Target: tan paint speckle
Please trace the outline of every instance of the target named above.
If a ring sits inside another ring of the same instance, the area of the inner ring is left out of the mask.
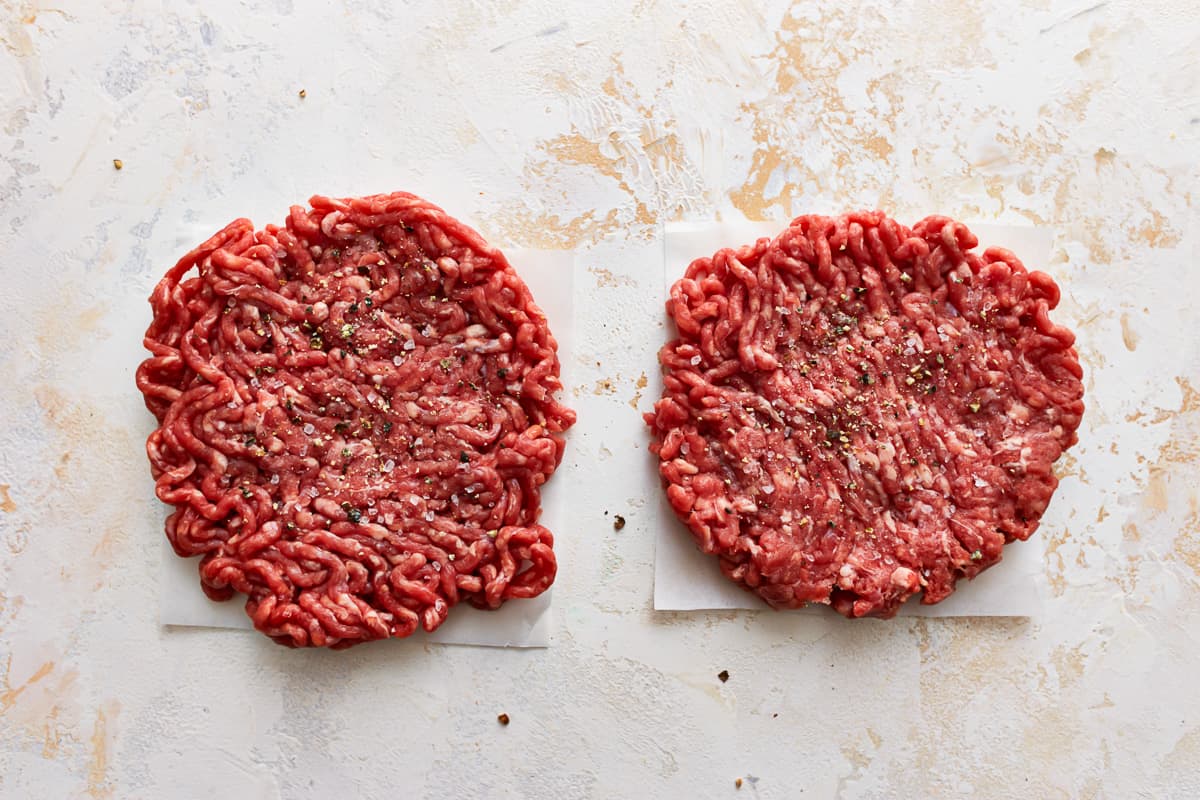
[[[1200,511],[1196,510],[1197,498],[1194,494],[1190,497],[1192,510],[1186,517],[1174,542],[1173,552],[1190,568],[1196,577],[1200,578]]]
[[[1200,390],[1196,389],[1186,377],[1180,376],[1175,378],[1177,384],[1180,388],[1183,394],[1179,411],[1183,413],[1200,411]]]
[[[1052,658],[1061,686],[1068,686],[1079,682],[1083,675],[1086,667],[1086,658],[1083,652],[1083,644],[1079,644],[1072,647],[1060,646],[1055,648],[1052,654]]]
[[[59,725],[58,720],[60,709],[56,704],[51,709],[47,716],[44,728],[43,738],[42,757],[46,759],[52,759],[56,758],[62,746],[64,734]]]
[[[1170,226],[1165,217],[1155,209],[1149,209],[1150,218],[1134,229],[1132,236],[1135,241],[1141,242],[1153,248],[1164,248],[1176,246],[1181,240],[1181,233]]]
[[[520,209],[491,217],[489,229],[495,230],[508,240],[518,245],[551,249],[574,249],[586,243],[590,243],[622,230],[617,208],[611,208],[602,217],[592,209],[570,219],[563,219],[556,214],[546,212],[538,213]]]
[[[112,735],[110,731],[109,711],[102,708],[97,710],[95,723],[90,741],[91,745],[91,757],[88,764],[87,781],[87,794],[97,800],[114,797],[114,788],[109,778],[110,755],[109,751]]]
[[[1161,512],[1168,510],[1169,499],[1168,494],[1167,475],[1160,469],[1152,469],[1144,496],[1145,505],[1152,510]]]
[[[614,275],[611,270],[604,268],[592,266],[594,267],[588,267],[588,272],[596,276],[596,286],[599,288],[614,288],[622,286],[631,286],[635,285],[633,279],[624,275]]]
[[[1136,350],[1138,344],[1139,338],[1138,334],[1133,329],[1130,324],[1130,319],[1128,313],[1121,313],[1120,322],[1123,342],[1126,349],[1132,352]]]
[[[1066,591],[1068,584],[1066,573],[1067,566],[1063,554],[1059,551],[1070,539],[1070,532],[1065,528],[1060,531],[1048,532],[1043,532],[1045,536],[1045,549],[1044,553],[1046,578],[1053,597],[1061,597]]]
[[[576,128],[571,133],[552,138],[542,145],[551,157],[561,163],[587,166],[591,167],[601,174],[616,180],[623,190],[632,195],[633,191],[626,182],[618,166],[620,159],[606,155],[602,150],[600,144],[583,136]]]
[[[10,687],[0,694],[0,715],[4,714],[14,706],[21,695],[31,686],[42,680],[52,672],[55,666],[54,661],[46,661],[38,668],[31,677],[16,687]],[[5,682],[7,686],[9,672],[11,668],[11,654],[5,672]]]

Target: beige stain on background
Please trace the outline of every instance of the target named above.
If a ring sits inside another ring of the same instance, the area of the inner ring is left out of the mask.
[[[873,186],[886,204],[889,193],[886,180],[882,184],[874,178],[873,167],[886,167],[895,161],[892,123],[885,114],[850,107],[839,86],[839,77],[854,61],[869,54],[860,37],[838,34],[879,23],[867,11],[865,24],[857,10],[826,5],[819,9],[820,20],[785,15],[776,36],[776,48],[768,56],[774,72],[773,91],[763,100],[744,104],[741,109],[748,117],[754,148],[746,180],[729,194],[733,203],[748,219],[765,220],[797,213],[796,205],[808,189],[816,189],[833,184],[845,187],[848,194]],[[896,76],[883,75],[867,80],[867,95],[897,109],[902,104]],[[805,153],[828,156],[834,167],[832,175],[819,172],[810,165]],[[969,27],[972,17],[961,10],[954,16]],[[773,182],[779,184],[778,192],[767,192]],[[817,37],[814,31],[822,31],[833,35]]]
[[[556,214],[527,210],[495,218],[493,226],[518,242],[541,246],[579,247],[609,236],[653,240],[660,218],[677,216],[697,192],[694,175],[683,141],[670,120],[664,120],[627,75],[621,57],[614,55],[596,98],[593,86],[583,86],[567,73],[549,71],[542,79],[546,86],[584,109],[569,132],[543,139],[525,159],[522,179],[532,187],[561,183],[566,170],[582,170],[593,173],[600,185],[614,186],[624,198],[600,218],[593,210]]]
[[[1148,468],[1148,487],[1143,499],[1144,505],[1174,526],[1176,532],[1172,557],[1179,559],[1190,569],[1194,580],[1200,580],[1200,391],[1187,378],[1176,378],[1182,392],[1181,405],[1171,424],[1171,434],[1155,460]]]
[[[10,54],[19,58],[26,59],[36,54],[36,47],[28,26],[32,25],[36,20],[36,15],[29,10],[30,6],[26,4],[21,11],[17,12],[10,6],[5,8],[6,14],[10,20],[4,27],[3,31],[0,35],[0,42]]]
[[[1013,645],[1030,634],[1031,624],[1029,620],[998,618],[988,619],[954,618],[948,619],[916,619],[911,623],[920,659],[919,700],[920,713],[908,729],[906,757],[889,765],[889,791],[894,794],[912,792],[916,796],[960,796],[970,787],[980,792],[987,783],[993,791],[1005,783],[996,783],[1000,775],[942,769],[943,764],[973,761],[975,744],[969,736],[963,736],[959,722],[964,702],[1015,705],[1008,710],[1013,716],[1030,720],[1030,727],[1053,732],[1061,723],[1045,719],[1046,695],[1027,691],[1028,676],[1020,672],[1020,657]]]
[[[614,179],[623,191],[632,197],[634,192],[624,178],[619,167],[622,159],[605,155],[599,143],[585,137],[574,127],[571,133],[552,138],[543,143],[542,147],[553,160],[563,165],[576,165],[594,168],[597,173]]]
[[[1166,248],[1173,247],[1179,244],[1182,238],[1181,232],[1169,223],[1161,212],[1153,208],[1147,208],[1149,219],[1137,226],[1133,231],[1133,239],[1153,248]]]
[[[601,216],[594,211],[589,211],[575,217],[564,219],[557,214],[548,212],[534,212],[527,209],[517,209],[504,215],[491,218],[490,229],[497,231],[500,237],[521,246],[548,249],[561,249],[570,250],[600,240],[620,228],[617,209],[613,208]]]
[[[1123,345],[1131,352],[1135,351],[1138,345],[1139,337],[1130,325],[1130,318],[1128,313],[1122,313],[1120,319]]]
[[[44,663],[27,679],[15,687],[10,686],[9,679],[12,658],[10,654],[5,671],[4,682],[7,687],[4,692],[0,692],[0,715],[4,714],[11,709],[26,690],[48,676],[55,669],[55,662],[49,661]]]
[[[104,304],[83,305],[75,294],[75,290],[68,288],[63,291],[60,305],[38,311],[36,315],[36,339],[41,353],[47,357],[77,350],[88,343],[109,334],[100,326],[109,310]],[[64,324],[64,318],[71,318],[71,324]]]
[[[110,751],[115,735],[115,719],[119,707],[115,702],[111,702],[104,707],[97,709],[92,734],[89,741],[91,753],[88,763],[87,776],[87,794],[96,800],[103,800],[114,797],[115,789],[109,776],[111,757]]]
[[[592,266],[588,268],[588,272],[592,274],[596,277],[596,284],[597,288],[615,288],[623,286],[632,286],[636,285],[633,279],[624,275],[616,275],[610,270],[605,268]]]
[[[0,724],[7,732],[20,732],[32,746],[37,746],[43,758],[51,759],[58,758],[65,744],[69,747],[81,739],[78,733],[78,720],[77,687],[78,671],[61,664],[56,660],[46,660],[30,675],[14,685],[12,679],[12,657],[4,665],[0,679]]]
[[[86,712],[79,703],[78,670],[73,668],[64,668],[61,674],[55,671],[53,679],[44,681],[40,686],[37,697],[31,695],[15,708],[10,716],[13,725],[21,728],[24,734],[35,747],[39,742],[45,758],[57,758],[65,747],[69,756],[76,756],[76,745],[84,739],[80,716]]]
[[[542,146],[552,163],[563,166],[579,166],[592,169],[599,175],[609,178],[632,200],[634,208],[631,225],[652,226],[656,223],[656,216],[639,197],[637,193],[624,176],[624,171],[628,169],[625,156],[607,156],[598,142],[585,137],[575,128],[571,133],[549,139]],[[541,178],[549,177],[552,170],[549,162],[533,163],[527,167],[526,174]],[[609,143],[615,147],[622,146],[616,134],[611,134]]]
[[[88,530],[98,532],[90,547],[91,558],[64,567],[65,591],[74,592],[85,586],[92,591],[101,587],[104,575],[118,559],[130,536],[130,502],[113,502],[111,486],[68,481],[60,486],[43,486],[38,493],[63,492],[72,500],[70,504],[46,503],[49,512],[41,523],[59,529],[69,529],[81,519],[88,519]],[[102,412],[85,400],[73,400],[54,386],[43,384],[34,387],[33,394],[49,430],[54,433],[50,462],[58,461],[54,472],[66,474],[72,451],[83,455],[70,467],[74,474],[115,474],[113,460],[137,449],[128,430],[118,425],[97,423],[105,418]]]

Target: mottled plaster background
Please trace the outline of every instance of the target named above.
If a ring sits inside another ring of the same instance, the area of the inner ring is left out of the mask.
[[[374,796],[433,797],[1165,797],[1200,797],[1200,444],[1196,168],[1200,145],[1200,13],[1193,2],[665,2],[77,2],[58,4],[0,1],[0,518],[0,796],[92,798]],[[361,194],[402,188],[426,194],[500,243],[577,250],[574,384],[567,392],[581,416],[558,480],[569,485],[572,524],[558,532],[557,630],[551,650],[522,652],[393,641],[339,653],[286,651],[253,634],[160,628],[156,600],[162,518],[141,449],[152,422],[132,384],[153,281],[184,251],[237,215],[271,223],[311,193]],[[1050,227],[1056,236],[1049,270],[1065,289],[1057,319],[1077,329],[1089,395],[1080,444],[1061,464],[1062,487],[1044,524],[1048,605],[1038,619],[858,621],[757,612],[655,614],[651,608],[655,483],[639,416],[656,394],[655,349],[663,336],[660,224],[674,219],[771,218],[879,206],[910,223],[927,213]]]

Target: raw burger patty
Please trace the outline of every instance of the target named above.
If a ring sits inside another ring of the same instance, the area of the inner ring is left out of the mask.
[[[825,602],[844,615],[890,617],[916,592],[929,605],[949,597],[960,577],[972,578],[1001,559],[1004,544],[1032,535],[1058,483],[1051,465],[1074,442],[1083,410],[1081,371],[1071,332],[1049,320],[1060,294],[1050,276],[1026,270],[1014,254],[998,247],[975,254],[976,239],[965,226],[944,217],[928,217],[910,230],[880,213],[799,217],[776,238],[694,261],[672,289],[667,307],[680,336],[661,349],[665,391],[647,418],[669,501],[703,552],[718,556],[724,573],[778,609]]]
[[[435,630],[459,601],[496,609],[507,599],[535,597],[551,586],[556,570],[552,533],[538,524],[540,489],[559,464],[573,413],[552,397],[560,385],[556,343],[530,293],[504,256],[473,231],[419,197],[399,193],[354,199],[311,198],[311,208],[293,207],[285,225],[256,232],[249,220],[239,219],[178,261],[152,293],[153,320],[144,342],[153,355],[137,371],[137,384],[159,425],[146,444],[159,498],[176,508],[166,521],[166,533],[179,556],[198,556],[202,588],[215,600],[246,594],[246,610],[259,630],[286,645],[346,647],[359,642]]]

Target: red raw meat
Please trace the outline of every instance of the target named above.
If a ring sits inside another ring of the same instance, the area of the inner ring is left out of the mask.
[[[536,597],[552,584],[556,571],[552,533],[538,523],[541,489],[562,459],[563,434],[576,417],[552,396],[561,388],[556,343],[539,308],[509,262],[475,232],[417,196],[398,193],[354,199],[311,198],[311,208],[293,207],[285,226],[256,231],[248,220],[238,219],[179,261],[155,288],[145,345],[152,354],[137,370],[137,384],[159,425],[146,443],[159,498],[174,507],[165,532],[179,556],[199,556],[202,587],[215,600],[241,592],[255,627],[284,645],[340,647],[437,628],[458,601],[495,609],[508,599]]]
[[[838,217],[801,216],[775,238],[696,260],[673,287],[666,307],[680,335],[661,349],[664,393],[647,418],[669,501],[703,552],[718,556],[724,573],[778,609],[828,603],[843,615],[891,617],[913,593],[930,605],[951,595],[960,577],[972,578],[1001,559],[1003,545],[1032,535],[1058,483],[1051,466],[1075,441],[1083,410],[1082,372],[1071,332],[1049,320],[1060,293],[1050,276],[1027,270],[1012,252],[997,248],[972,253],[978,241],[961,223],[933,215],[909,229],[875,211]]]

